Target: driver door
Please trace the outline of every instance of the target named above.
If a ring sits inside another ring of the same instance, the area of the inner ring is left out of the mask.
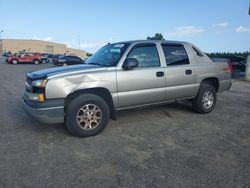
[[[154,43],[150,44],[140,44],[133,47],[127,56],[127,58],[134,58],[138,60],[139,66],[131,70],[126,70],[122,69],[117,71],[117,77],[118,95],[119,101],[118,108],[124,108],[128,107],[148,104],[160,102],[165,100],[165,75],[164,68],[161,67],[160,59],[159,59],[157,47]]]
[[[19,57],[19,62],[26,62],[27,60],[27,54],[20,54]]]

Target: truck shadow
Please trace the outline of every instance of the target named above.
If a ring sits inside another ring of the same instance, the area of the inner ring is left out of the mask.
[[[129,124],[134,121],[145,121],[145,119],[165,118],[169,118],[174,119],[176,115],[183,114],[183,113],[187,114],[191,114],[195,113],[193,111],[190,103],[186,101],[182,101],[176,103],[166,104],[154,106],[150,106],[131,109],[124,110],[120,111],[117,112],[117,119],[118,120],[113,123],[109,122],[112,124],[118,125],[119,126],[125,123],[125,124]],[[28,131],[30,131],[40,133],[45,135],[49,133],[54,132],[52,133],[58,136],[59,135],[65,137],[73,137],[67,130],[64,124],[46,124],[39,122],[26,114],[27,113],[23,113],[20,118],[21,118],[22,124],[24,124],[24,128],[28,129]],[[112,125],[110,126],[113,127]]]
[[[130,119],[129,116],[138,115],[144,116],[146,118],[150,118],[151,115],[155,117],[156,116],[162,115],[162,114],[170,118],[174,118],[174,113],[194,113],[191,103],[187,101],[179,101],[179,102],[167,104],[155,105],[156,106],[138,107],[138,108],[122,110],[117,112],[118,120],[119,122],[119,118],[126,118]]]

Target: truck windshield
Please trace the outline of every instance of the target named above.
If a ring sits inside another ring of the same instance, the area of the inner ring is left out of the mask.
[[[118,43],[114,44],[108,44],[104,46],[100,49],[85,62],[87,64],[91,64],[103,66],[115,66],[118,62],[129,45],[129,43]]]

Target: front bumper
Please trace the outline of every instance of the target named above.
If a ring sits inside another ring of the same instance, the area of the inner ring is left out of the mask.
[[[26,112],[31,116],[41,122],[46,123],[63,123],[64,121],[64,100],[62,99],[58,99],[48,100],[42,103],[38,102],[26,101],[28,100],[23,99],[23,107]]]
[[[61,66],[63,64],[59,62],[54,62],[52,63],[56,66]]]

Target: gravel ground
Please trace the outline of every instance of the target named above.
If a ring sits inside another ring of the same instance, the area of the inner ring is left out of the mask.
[[[105,130],[98,136],[86,138],[77,138],[69,135],[63,124],[48,125],[40,123],[33,120],[22,110],[21,99],[24,88],[25,73],[31,70],[39,70],[53,65],[12,65],[0,63],[0,159],[0,187],[37,187],[123,187],[227,187],[250,187],[250,83],[239,81],[233,81],[233,85],[230,91],[218,95],[218,101],[214,111],[209,114],[203,115],[194,113],[186,103],[182,103],[130,110],[118,112],[118,121],[111,121]]]

